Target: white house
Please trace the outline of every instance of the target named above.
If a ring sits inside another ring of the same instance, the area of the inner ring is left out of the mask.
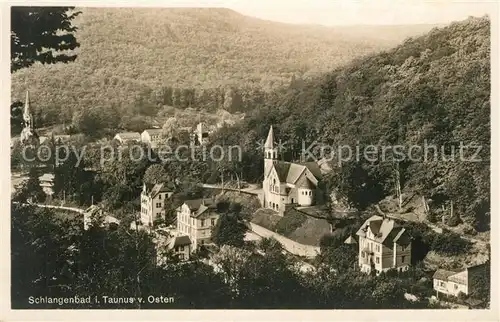
[[[164,208],[166,200],[172,196],[174,192],[164,184],[156,184],[152,185],[144,184],[143,189],[141,193],[141,223],[146,226],[152,226],[155,219],[160,216],[164,216],[165,212]]]
[[[197,124],[195,132],[197,142],[199,143],[197,144],[203,145],[208,143],[209,136],[211,132],[211,130],[205,123],[201,122]]]
[[[278,149],[274,141],[274,136],[273,129],[271,126],[264,147],[264,169],[263,192],[263,206],[274,210],[283,216],[286,205],[309,206],[316,204],[321,193],[318,184],[321,177],[321,170],[315,162],[297,163],[278,161]]]
[[[362,272],[371,273],[374,269],[377,274],[390,269],[396,269],[401,272],[408,269],[411,263],[411,239],[407,231],[393,220],[375,215],[365,221],[356,234],[359,236],[358,245],[359,243],[359,265]]]
[[[138,132],[120,132],[122,133],[117,133],[114,138],[115,139],[121,144],[124,144],[130,142],[140,142],[141,140],[141,134]]]
[[[201,245],[211,243],[212,232],[212,228],[216,225],[219,215],[216,210],[215,200],[209,199],[197,199],[195,200],[186,200],[177,210],[177,229],[179,234],[188,235],[192,243],[191,251],[195,251]]]
[[[54,192],[53,188],[54,184],[54,178],[55,178],[54,174],[46,173],[39,177],[40,185],[45,193],[49,196],[52,196]]]
[[[484,263],[476,266],[469,267],[463,270],[454,271],[439,269],[434,273],[433,278],[433,287],[436,292],[436,295],[443,294],[457,296],[461,293],[468,295],[471,293],[473,286],[472,282],[476,277],[481,275],[486,267]]]
[[[161,143],[162,139],[162,134],[161,136],[162,130],[160,129],[145,129],[141,134],[141,141],[144,143],[148,144],[150,147],[155,148]]]

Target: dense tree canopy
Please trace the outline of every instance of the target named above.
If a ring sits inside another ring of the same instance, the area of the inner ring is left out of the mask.
[[[77,28],[73,25],[73,21],[81,12],[75,11],[73,7],[11,7],[11,71],[14,72],[22,68],[26,68],[37,62],[44,64],[52,64],[60,62],[66,63],[74,61],[78,55],[70,51],[76,49],[79,45],[74,34]]]

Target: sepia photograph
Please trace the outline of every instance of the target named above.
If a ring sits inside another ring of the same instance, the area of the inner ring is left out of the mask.
[[[412,1],[254,1],[215,2],[208,6],[133,5],[41,6],[31,3],[4,5],[10,17],[10,38],[4,30],[4,42],[10,49],[10,98],[3,98],[10,107],[10,200],[9,221],[10,241],[4,266],[10,266],[10,310],[291,310],[492,310],[493,274],[491,236],[496,229],[491,219],[491,160],[492,34],[497,18],[497,2]]]

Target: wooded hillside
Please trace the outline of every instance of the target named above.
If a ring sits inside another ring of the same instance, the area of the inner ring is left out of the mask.
[[[264,100],[266,92],[276,88],[289,85],[296,73],[296,82],[344,64],[353,58],[394,46],[407,37],[428,31],[432,26],[356,27],[331,28],[316,26],[290,25],[247,17],[228,9],[190,9],[84,8],[74,24],[79,28],[75,35],[80,45],[76,62],[49,66],[36,65],[12,74],[12,101],[23,100],[26,89],[30,90],[34,108],[39,111],[39,125],[70,123],[74,115],[84,110],[93,110],[116,125],[118,116],[129,115],[154,116],[163,105],[181,108],[190,107],[213,111],[222,108],[232,111],[250,109]]]
[[[276,137],[288,144],[283,157],[300,159],[303,139],[307,147],[314,141],[336,147],[348,144],[354,152],[357,145],[362,150],[370,144],[380,147],[402,145],[406,150],[413,145],[423,148],[427,145],[435,145],[437,150],[430,150],[426,158],[423,149],[411,156],[420,160],[382,160],[379,148],[377,161],[371,162],[366,160],[343,162],[341,169],[336,169],[328,180],[332,188],[342,190],[356,207],[364,208],[388,195],[397,195],[398,182],[404,191],[420,194],[428,198],[434,221],[445,213],[449,215],[452,201],[454,209],[454,218],[449,220],[453,226],[463,220],[483,230],[489,221],[490,197],[490,23],[488,18],[471,18],[440,29],[434,29],[426,35],[408,40],[391,50],[355,61],[344,68],[339,68],[321,79],[307,84],[302,88],[292,88],[275,95],[275,99],[247,119],[246,123],[232,133],[228,130],[223,137],[226,142],[236,143],[265,138],[270,125],[274,125]],[[471,160],[478,148],[464,149],[461,161],[459,144],[481,146],[478,163]]]

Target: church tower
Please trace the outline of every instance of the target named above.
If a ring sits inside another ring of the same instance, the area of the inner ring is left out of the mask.
[[[30,105],[29,93],[30,92],[26,91],[26,96],[23,114],[24,128],[28,128],[30,131],[34,131],[33,120],[33,116],[31,112]]]
[[[20,138],[22,143],[28,145],[36,145],[38,142],[38,137],[34,129],[33,116],[30,105],[29,93],[27,90],[26,95],[25,104],[23,112],[23,129],[21,133]]]
[[[273,164],[277,161],[278,152],[276,146],[275,148],[274,140],[274,136],[273,127],[271,126],[266,140],[264,146],[264,175],[267,176],[267,175],[271,169]]]

